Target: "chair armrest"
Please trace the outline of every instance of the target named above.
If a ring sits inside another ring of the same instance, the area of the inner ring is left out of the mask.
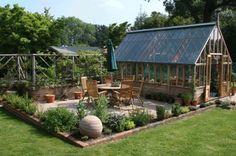
[[[106,92],[108,91],[102,91],[98,93],[99,95],[104,94],[108,93]]]
[[[114,90],[113,92],[116,94],[121,94],[119,92]]]

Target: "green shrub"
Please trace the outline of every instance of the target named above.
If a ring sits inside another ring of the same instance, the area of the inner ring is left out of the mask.
[[[222,109],[231,109],[231,106],[229,105],[231,105],[230,102],[231,101],[223,101],[220,106]]]
[[[158,106],[157,104],[156,108],[157,120],[163,120],[165,117],[165,107],[163,106]]]
[[[102,123],[106,123],[106,121],[108,117],[108,101],[107,97],[103,96],[101,96],[95,103],[93,106],[94,110],[93,115],[97,116],[102,122]]]
[[[193,97],[192,94],[188,93],[183,93],[182,96],[184,103],[184,104],[188,106],[189,104],[190,106],[190,102],[191,102]]]
[[[13,94],[8,94],[10,95],[4,95],[4,99],[12,106],[17,109],[19,109],[25,112],[30,115],[34,115],[37,109],[36,105],[35,105],[31,99],[29,99],[27,95],[24,97]]]
[[[36,105],[32,104],[25,106],[24,111],[25,109],[25,112],[31,115],[34,115],[37,110]]]
[[[146,124],[150,123],[152,117],[148,114],[149,113],[143,110],[136,110],[134,111],[133,112],[129,114],[131,122],[132,121],[134,121],[135,125],[140,126],[146,125]]]
[[[200,108],[202,108],[206,107],[210,105],[209,103],[201,103],[200,106]]]
[[[106,122],[107,127],[111,128],[112,131],[121,132],[125,130],[125,125],[126,119],[124,115],[112,114],[110,115],[109,116],[107,120],[107,124]]]
[[[42,117],[41,120],[42,122],[46,127],[49,131],[60,132],[64,132],[72,130],[75,126],[77,122],[77,118],[76,117],[73,113],[68,110],[64,108],[58,107],[60,108],[51,109],[45,112]]]
[[[192,111],[194,111],[198,109],[198,107],[196,106],[189,106],[189,109]]]
[[[173,116],[178,116],[182,113],[181,112],[180,104],[176,103],[177,104],[172,105],[172,110]]]
[[[188,113],[190,111],[189,107],[183,107],[179,108],[181,109],[181,114]]]
[[[171,117],[172,115],[172,114],[171,110],[166,110],[165,113],[165,117],[166,119]]]
[[[77,110],[77,114],[79,121],[83,119],[86,115],[85,106],[84,102],[82,100],[80,101],[79,102],[76,106]]]
[[[220,100],[216,100],[215,103],[217,105],[219,105],[223,102]]]
[[[112,132],[112,130],[106,126],[104,124],[103,126],[103,133],[106,134],[111,134]]]
[[[128,119],[125,121],[125,129],[128,130],[135,128],[135,124],[134,121],[132,121]]]
[[[81,139],[81,141],[86,141],[90,138],[87,136],[83,136],[79,139]]]
[[[168,95],[166,99],[166,102],[172,104],[175,102],[175,98],[173,97],[174,96]]]
[[[168,95],[167,95],[163,93],[159,93],[159,101],[166,102],[167,102]]]

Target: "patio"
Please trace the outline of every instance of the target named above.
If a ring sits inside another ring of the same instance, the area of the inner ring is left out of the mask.
[[[161,105],[165,107],[166,110],[171,110],[171,104],[154,100],[147,99],[143,99],[144,103],[143,106],[140,105],[137,99],[135,99],[133,103],[133,110],[138,109],[143,109],[145,110],[154,117],[156,117],[156,107],[157,105]],[[67,108],[67,109],[76,113],[76,104],[78,104],[79,100],[77,99],[75,100],[57,101],[56,101],[53,103],[39,103],[38,101],[37,105],[39,109],[40,110],[44,112],[50,109],[58,107],[62,107]],[[120,108],[116,107],[109,107],[108,110],[109,112],[119,114],[123,114],[128,115],[129,112],[132,111],[132,105],[122,105]],[[236,101],[236,95],[234,95],[232,96],[227,97],[220,99],[224,101],[228,100],[231,101]],[[90,104],[86,103],[86,98],[84,101],[87,107],[87,112],[90,112],[92,108],[92,104]]]
[[[148,99],[144,99],[144,103],[142,107],[136,98],[133,103],[133,108],[132,110],[132,105],[123,105],[119,108],[115,106],[113,107],[110,106],[108,109],[109,112],[119,114],[123,114],[128,115],[129,112],[136,109],[143,109],[153,116],[154,117],[156,117],[156,107],[157,105],[161,105],[165,107],[167,111],[171,109],[171,104],[166,103],[158,101]],[[78,104],[79,100],[75,99],[77,100],[56,101],[53,103],[37,103],[39,110],[41,110],[43,112],[48,111],[46,110],[54,108],[58,107],[62,107],[67,108],[67,109],[76,113],[76,104]],[[92,104],[88,104],[85,98],[84,102],[87,108],[86,111],[89,112],[90,112],[92,108]]]

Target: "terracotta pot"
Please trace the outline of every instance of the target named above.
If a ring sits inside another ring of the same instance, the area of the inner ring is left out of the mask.
[[[82,93],[81,91],[78,91],[74,92],[74,95],[75,99],[81,99],[83,94]]]
[[[232,87],[232,94],[234,95],[236,92],[236,87]]]
[[[101,121],[98,117],[91,115],[89,115],[85,117],[80,121],[79,126],[79,130],[81,134],[92,138],[96,138],[100,136],[102,132],[103,126]]]
[[[45,98],[48,104],[49,103],[54,103],[55,99],[55,95],[53,94],[47,94],[46,93]]]
[[[196,106],[198,104],[197,100],[193,100],[192,103],[193,106]]]

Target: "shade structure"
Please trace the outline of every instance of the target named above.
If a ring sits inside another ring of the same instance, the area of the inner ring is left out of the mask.
[[[115,57],[113,45],[111,40],[109,38],[107,45],[107,63],[108,65],[107,70],[110,72],[116,71],[118,68],[117,69],[116,57]]]

